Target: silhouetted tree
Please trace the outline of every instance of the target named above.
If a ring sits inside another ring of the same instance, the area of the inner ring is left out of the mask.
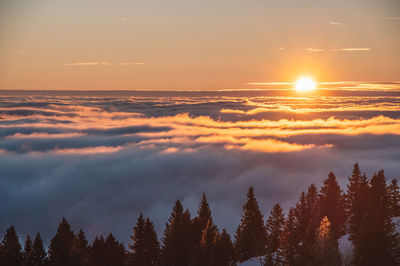
[[[34,265],[33,256],[33,250],[31,238],[29,234],[28,234],[26,238],[25,245],[24,243],[23,260],[23,266],[32,266]]]
[[[107,266],[111,265],[116,266],[123,266],[127,261],[125,248],[122,243],[119,243],[111,233],[110,233],[104,241],[103,236],[96,236],[94,240],[90,249],[90,265],[95,266]]]
[[[182,205],[179,200],[177,200],[174,207],[165,229],[164,234],[162,241],[163,243],[163,247],[161,253],[161,264],[167,266],[171,265],[178,266],[187,266],[190,261],[190,256],[193,249],[194,243],[192,235],[192,226],[190,214],[188,210],[184,211]]]
[[[354,251],[354,255],[357,256],[357,243],[359,242],[360,238],[359,234],[361,229],[361,225],[366,218],[366,211],[368,208],[369,201],[368,196],[369,192],[369,188],[367,179],[365,175],[361,175],[361,172],[358,163],[355,163],[353,170],[352,175],[349,179],[349,183],[347,186],[347,193],[345,194],[345,198],[346,208],[349,226],[349,238],[353,243],[355,249]]]
[[[348,213],[347,217],[351,219],[353,215],[352,210],[353,205],[356,200],[361,185],[366,183],[366,179],[365,176],[362,176],[359,165],[358,163],[354,163],[352,174],[349,178],[349,183],[347,186],[347,192],[345,196],[346,210]]]
[[[216,235],[218,231],[217,227],[213,224],[212,220],[208,220],[206,227],[203,230],[200,242],[200,245],[196,246],[193,251],[190,264],[192,266],[198,265],[199,266],[208,266],[212,265],[212,254],[214,247],[214,242]]]
[[[314,245],[316,228],[318,228],[320,221],[320,204],[317,190],[316,186],[313,184],[308,187],[307,193],[302,193],[300,198],[296,205],[294,212],[296,219],[296,233],[299,238],[299,242],[298,251],[296,251],[296,265],[305,265],[313,260],[313,253],[312,249]]]
[[[386,182],[383,170],[381,170],[371,178],[370,183],[369,197],[370,199],[369,207],[366,212],[366,216],[361,225],[360,232],[360,239],[356,243],[355,247],[357,252],[355,258],[355,265],[395,265],[398,250],[396,246],[398,236],[395,232],[394,224],[391,219],[391,214],[387,191]]]
[[[106,256],[105,245],[105,241],[102,235],[98,236],[96,235],[91,246],[89,250],[90,260],[90,265],[93,266],[100,266],[105,265],[104,263]]]
[[[348,219],[349,227],[349,240],[352,241],[353,247],[353,256],[352,263],[355,265],[362,265],[362,246],[367,236],[361,234],[361,230],[365,230],[367,217],[367,210],[370,208],[369,203],[370,203],[369,196],[369,187],[367,177],[361,173],[358,163],[353,165],[353,171],[351,176],[349,178],[349,183],[347,186],[347,191],[345,195],[346,203],[346,210]]]
[[[327,216],[324,216],[321,221],[319,228],[316,231],[316,240],[314,244],[314,249],[315,265],[334,266],[338,266],[342,265],[340,255],[338,248],[337,241],[333,235],[331,228],[331,224]]]
[[[202,263],[206,263],[204,256],[204,247],[201,246],[202,237],[205,229],[210,221],[213,226],[213,222],[210,209],[205,193],[203,193],[202,196],[198,211],[197,212],[197,216],[193,218],[192,223],[193,226],[192,233],[194,240],[194,245],[190,260],[190,265],[194,266],[195,265],[202,265]],[[213,228],[214,226],[210,227]]]
[[[213,245],[214,245],[214,247],[211,253],[211,265],[214,266],[228,266],[230,265],[234,258],[234,248],[229,234],[227,233],[225,229],[223,229],[221,233],[216,232]]]
[[[257,201],[255,197],[253,187],[250,187],[248,191],[247,197],[247,201],[243,207],[243,213],[240,226],[238,226],[235,237],[235,255],[236,259],[240,262],[247,260],[253,257],[264,255],[266,251],[266,230],[264,225],[263,216],[260,211]]]
[[[206,197],[205,193],[203,193],[202,196],[198,211],[197,212],[197,216],[193,218],[193,230],[196,243],[196,245],[200,244],[201,236],[202,238],[202,233],[208,222],[210,220],[212,221],[211,211]]]
[[[86,236],[82,229],[80,229],[77,234],[74,238],[72,247],[71,248],[72,255],[74,263],[77,266],[84,266],[89,265],[89,247],[88,242],[86,238]]]
[[[154,225],[148,218],[144,220],[142,213],[140,213],[136,225],[133,229],[134,233],[131,237],[133,244],[128,246],[132,251],[132,261],[133,265],[140,265],[144,266],[157,265],[159,260],[160,252],[160,248],[156,233],[154,229]]]
[[[285,218],[281,207],[279,204],[275,204],[268,219],[266,223],[267,237],[267,254],[265,260],[265,265],[282,265],[284,261],[282,251],[282,242],[281,242],[283,230],[285,222]]]
[[[7,229],[4,237],[1,244],[0,263],[0,265],[15,266],[19,266],[22,264],[23,260],[23,255],[20,243],[15,229],[13,225],[11,227]]]
[[[42,266],[46,265],[47,259],[46,251],[45,250],[43,246],[43,242],[41,238],[40,233],[37,233],[34,239],[32,249],[32,256],[34,263],[33,265],[36,266]]]
[[[51,243],[49,249],[49,261],[50,265],[65,266],[73,266],[74,262],[71,250],[75,236],[70,226],[65,218],[63,218],[59,225],[57,231],[56,235],[52,238]]]
[[[393,179],[388,187],[389,209],[389,215],[392,219],[392,221],[396,221],[392,218],[397,218],[397,225],[399,229],[400,227],[400,189],[398,183],[396,179]],[[393,236],[394,240],[394,250],[393,259],[399,266],[400,264],[400,235],[398,229],[396,234]]]
[[[392,180],[389,186],[388,187],[388,192],[389,206],[392,218],[393,217],[399,217],[400,215],[400,189],[398,183],[399,182],[395,179],[392,179]]]
[[[299,247],[299,243],[300,241],[297,233],[295,213],[293,208],[290,208],[288,214],[283,230],[282,237],[282,252],[284,259],[285,265],[295,265],[296,257],[296,252],[298,251]]]
[[[344,205],[344,197],[341,189],[338,183],[334,174],[330,172],[327,179],[324,180],[324,183],[321,189],[320,200],[321,198],[321,216],[326,216],[331,224],[331,233],[330,237],[335,240],[339,239],[339,238],[345,234],[346,226],[346,215]]]
[[[126,251],[124,245],[116,240],[112,233],[110,233],[106,239],[104,243],[104,253],[105,251],[103,265],[123,266],[125,265],[126,257]]]

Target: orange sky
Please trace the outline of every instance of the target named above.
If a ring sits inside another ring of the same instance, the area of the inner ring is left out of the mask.
[[[288,1],[224,0],[216,1],[150,0],[146,1],[106,0],[35,0],[1,0],[0,5],[0,89],[225,89],[254,88],[247,83],[262,82],[293,81],[305,73],[321,81],[361,80],[366,81],[400,81],[400,3],[396,0],[360,0],[314,1],[310,0]]]

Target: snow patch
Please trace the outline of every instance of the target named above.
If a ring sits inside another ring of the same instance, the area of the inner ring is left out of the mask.
[[[264,256],[259,256],[261,257],[254,257],[248,260],[238,264],[240,265],[238,266],[262,266],[263,264],[263,262],[265,258]]]
[[[344,252],[351,251],[353,249],[353,245],[352,244],[350,240],[349,242],[349,234],[345,234],[345,235],[338,239],[338,243],[339,249],[342,253]]]
[[[400,216],[396,217],[394,217],[393,216],[392,221],[395,226],[395,231],[399,233],[400,233]]]

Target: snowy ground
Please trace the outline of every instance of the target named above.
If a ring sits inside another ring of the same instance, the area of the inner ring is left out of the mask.
[[[263,264],[264,257],[255,257],[253,258],[252,258],[244,262],[238,264],[241,266],[262,266]]]

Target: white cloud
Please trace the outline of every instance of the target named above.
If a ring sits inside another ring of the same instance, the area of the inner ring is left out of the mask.
[[[325,51],[325,49],[315,48],[306,48],[305,51],[312,52],[321,52]]]
[[[144,65],[149,63],[141,62],[122,62],[118,64],[121,66],[136,65]]]
[[[381,18],[384,20],[400,20],[400,17],[387,17],[385,18]]]
[[[363,47],[359,47],[357,48],[346,48],[332,49],[332,51],[351,51],[349,52],[354,51],[369,51],[372,49],[370,48]]]
[[[143,65],[150,64],[147,62],[122,62],[118,63],[102,62],[78,62],[74,63],[68,63],[63,65],[68,66],[113,66],[117,65],[121,66],[136,65]]]
[[[112,64],[108,62],[77,62],[75,63],[68,63],[63,65],[70,66],[107,66]]]
[[[129,20],[125,17],[124,17],[120,18],[121,23],[122,22],[125,22]]]
[[[341,26],[345,24],[342,23],[334,21],[329,21],[331,22],[327,22],[331,25]]]
[[[20,54],[29,54],[34,53],[33,51],[25,50],[8,50],[7,53]]]

